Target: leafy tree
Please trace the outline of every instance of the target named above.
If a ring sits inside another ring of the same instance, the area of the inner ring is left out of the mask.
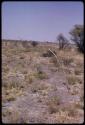
[[[84,53],[84,30],[83,25],[74,25],[74,28],[69,32],[71,36],[71,40],[75,43],[79,50],[79,51]]]
[[[57,38],[57,39],[59,42],[59,49],[65,49],[63,48],[67,47],[68,43],[67,37],[66,39],[62,33],[60,33]]]

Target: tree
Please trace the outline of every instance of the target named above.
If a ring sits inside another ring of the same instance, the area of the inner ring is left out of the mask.
[[[67,37],[66,39],[62,33],[60,33],[57,38],[57,39],[59,42],[59,49],[64,49],[68,44],[68,42]]]
[[[69,33],[71,36],[71,40],[75,43],[79,50],[79,51],[84,53],[84,30],[83,25],[74,25],[74,27]]]

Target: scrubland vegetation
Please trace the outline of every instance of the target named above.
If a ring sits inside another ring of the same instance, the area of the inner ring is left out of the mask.
[[[83,54],[79,52],[75,46],[73,44],[68,50],[68,47],[64,48],[65,49],[60,49],[59,46],[54,43],[43,43],[39,42],[39,43],[27,41],[4,41],[3,39],[2,44],[2,122],[5,123],[83,123],[84,119],[84,59]],[[49,51],[49,47],[57,56],[57,58]]]

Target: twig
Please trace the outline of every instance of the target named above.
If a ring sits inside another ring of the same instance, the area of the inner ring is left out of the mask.
[[[57,60],[59,65],[60,65],[60,62],[56,54],[50,49],[48,50],[55,56]]]
[[[60,62],[60,61],[56,54],[50,49],[49,50],[56,58],[59,65],[60,66],[62,67],[62,65]],[[62,70],[65,75],[65,71],[64,73],[63,67],[62,69]]]

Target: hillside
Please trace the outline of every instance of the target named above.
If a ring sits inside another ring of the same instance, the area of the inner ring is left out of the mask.
[[[72,48],[67,48],[64,50],[59,50],[57,45],[54,43],[47,43],[49,42],[44,43],[40,42],[35,46],[32,45],[32,42],[22,41],[4,41],[3,39],[2,44],[2,122],[5,123],[82,123],[84,120],[84,66],[84,59],[83,54],[79,53],[76,49],[76,48],[72,46]],[[53,54],[49,52],[49,48],[53,51],[54,51],[57,56],[57,60],[53,55]]]

